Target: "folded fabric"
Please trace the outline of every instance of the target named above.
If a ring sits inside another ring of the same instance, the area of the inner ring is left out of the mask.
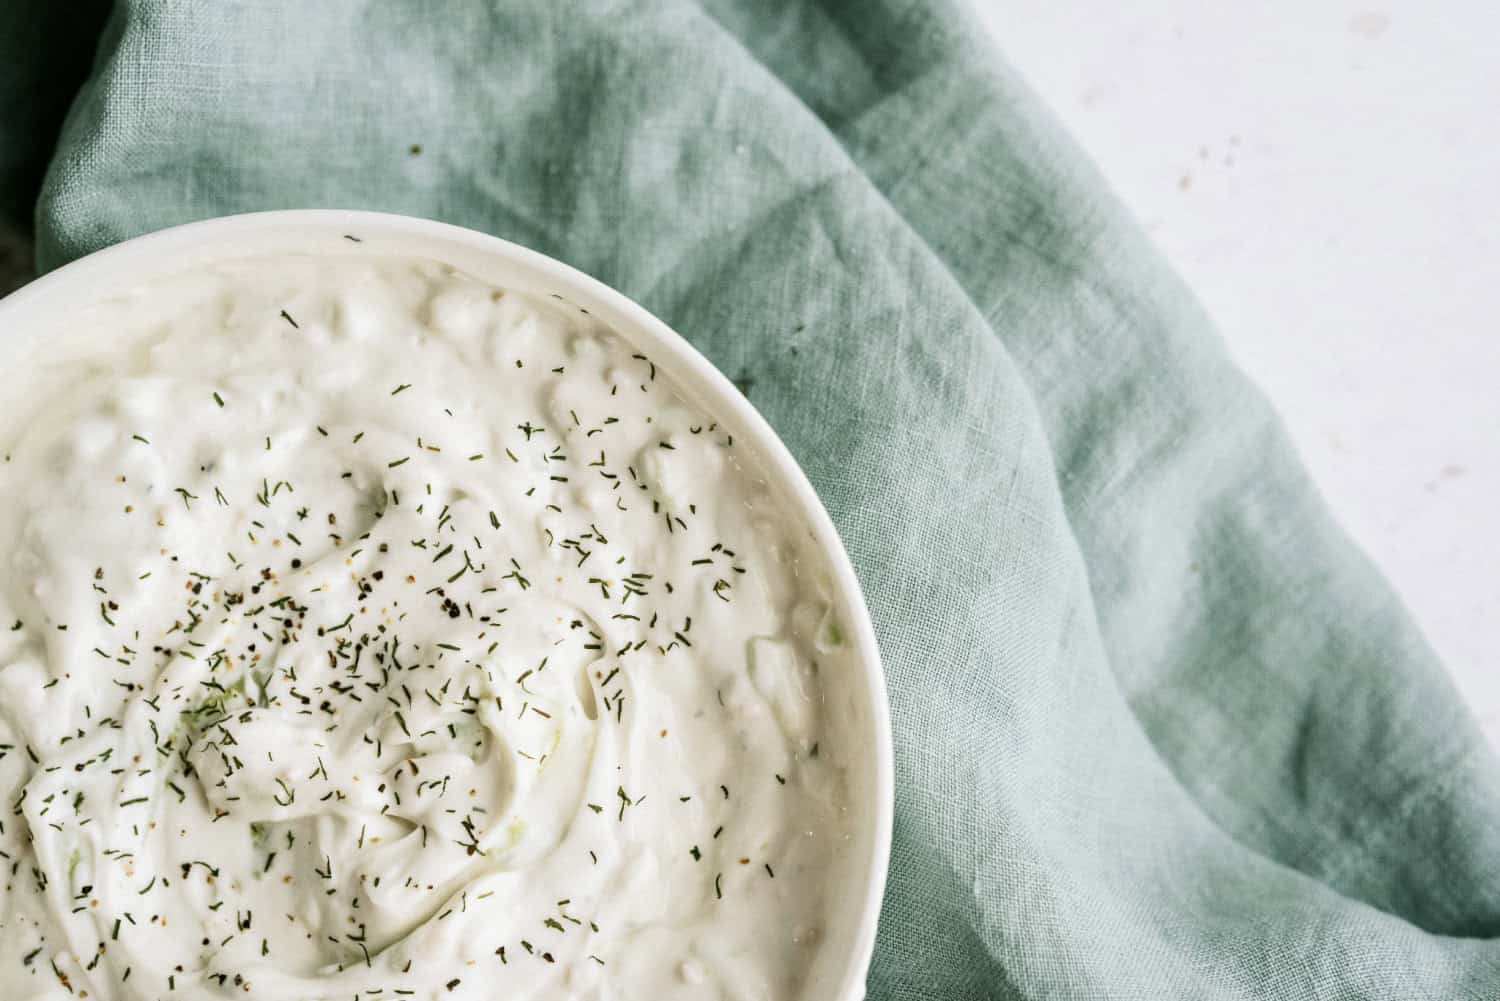
[[[897,761],[896,844],[869,994],[880,999],[1500,997],[1500,772],[1432,654],[1378,576],[1330,522],[1267,406],[1229,362],[1209,323],[960,7],[930,0],[714,0],[235,4],[121,0],[102,32],[93,71],[75,97],[39,194],[34,185],[61,104],[94,41],[79,31],[21,31],[60,5],[18,0],[0,37],[0,190],[5,206],[34,204],[41,268],[163,226],[233,212],[282,207],[359,207],[427,216],[491,232],[561,258],[642,301],[738,381],[806,469],[848,544],[875,618],[892,692]]]

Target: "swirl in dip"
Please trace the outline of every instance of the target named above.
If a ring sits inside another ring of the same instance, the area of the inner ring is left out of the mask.
[[[26,348],[0,403],[0,824],[0,998],[168,999],[802,998],[819,948],[848,834],[842,731],[825,695],[855,668],[832,615],[821,557],[723,427],[680,395],[649,358],[583,311],[558,299],[496,289],[435,263],[352,254],[253,259],[161,280],[82,311],[71,328]]]

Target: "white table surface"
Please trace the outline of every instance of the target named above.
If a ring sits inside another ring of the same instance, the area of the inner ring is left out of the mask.
[[[1497,746],[1500,742],[1500,265],[1500,80],[1493,41],[1500,36],[1500,6],[1467,0],[1365,4],[1276,0],[1253,4],[1208,0],[972,0],[1005,53],[1069,128],[1215,317],[1233,352],[1280,409],[1307,464],[1336,513],[1401,592]],[[0,292],[16,281],[19,260],[0,233]]]
[[[1399,590],[1496,745],[1500,747],[1500,61],[1500,6],[1470,1],[1349,3],[1272,0],[1254,5],[1215,0],[972,0],[1001,48],[1094,159],[1107,179],[1213,314],[1233,353],[1279,408],[1306,463],[1336,514]]]

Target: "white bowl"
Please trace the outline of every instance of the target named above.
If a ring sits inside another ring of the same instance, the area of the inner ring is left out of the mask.
[[[889,860],[893,806],[893,751],[886,689],[873,627],[852,567],[833,524],[801,469],[771,428],[728,379],[684,339],[637,303],[573,268],[524,247],[468,229],[422,219],[379,213],[325,210],[293,210],[236,215],[178,226],[123,242],[62,267],[0,300],[0,337],[44,336],[82,308],[152,279],[234,259],[286,253],[349,252],[346,234],[358,237],[361,250],[438,260],[495,285],[541,294],[555,293],[585,308],[648,353],[686,395],[710,412],[744,444],[770,484],[807,528],[827,563],[838,617],[854,645],[861,670],[848,696],[865,754],[848,762],[853,838],[847,860],[846,898],[832,902],[830,928],[805,997],[854,1001],[863,997]]]

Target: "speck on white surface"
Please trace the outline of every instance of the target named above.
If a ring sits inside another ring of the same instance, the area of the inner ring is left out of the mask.
[[[1500,58],[1500,6],[1466,0],[1340,4],[1282,0],[1249,5],[1218,0],[972,0],[1005,55],[1071,131],[1215,319],[1236,358],[1272,399],[1335,514],[1388,576],[1445,662],[1494,744],[1500,747]]]

